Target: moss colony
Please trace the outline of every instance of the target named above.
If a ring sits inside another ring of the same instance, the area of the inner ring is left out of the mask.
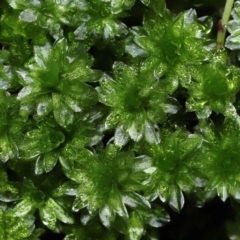
[[[240,239],[240,93],[240,74],[239,61],[240,39],[240,1],[212,1],[116,0],[1,0],[0,7],[0,173],[0,240],[19,240],[24,239],[105,240],[126,239],[133,240],[236,239]],[[224,215],[214,219],[212,210],[218,205]],[[218,218],[223,218],[215,225],[211,224]],[[206,209],[212,213],[207,216]],[[196,232],[201,229],[201,236]]]

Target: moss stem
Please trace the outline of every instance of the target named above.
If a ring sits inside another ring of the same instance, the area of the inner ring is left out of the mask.
[[[225,39],[226,33],[226,27],[225,27],[229,20],[233,6],[234,0],[226,0],[226,2],[222,18],[223,19],[219,20],[218,25],[217,44],[217,49],[223,48]]]

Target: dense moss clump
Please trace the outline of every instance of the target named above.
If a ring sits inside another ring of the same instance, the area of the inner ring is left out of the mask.
[[[42,239],[87,240],[114,240],[127,239],[132,240],[181,239],[240,239],[239,223],[240,215],[240,71],[239,65],[240,35],[240,1],[227,0],[224,6],[224,1],[210,0],[179,1],[151,0],[2,0],[0,6],[0,240]],[[209,217],[204,209],[210,212],[218,205],[223,217]]]

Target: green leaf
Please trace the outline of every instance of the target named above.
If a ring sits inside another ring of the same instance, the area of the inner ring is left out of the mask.
[[[53,169],[56,164],[58,160],[58,153],[54,152],[49,152],[45,154],[44,157],[44,166],[45,172],[49,172]]]
[[[144,233],[144,225],[143,220],[140,214],[139,215],[137,211],[134,211],[130,216],[128,226],[128,238],[131,240],[141,239]]]
[[[61,165],[63,168],[64,169],[68,170],[73,169],[74,163],[69,157],[65,155],[61,155],[60,157],[59,155],[59,161]]]
[[[37,108],[37,115],[41,117],[43,117],[49,114],[53,109],[53,104],[52,100],[50,96],[42,96],[41,98],[40,96],[39,102]]]
[[[137,142],[142,138],[143,134],[143,126],[141,124],[142,124],[140,121],[140,124],[134,122],[133,122],[128,129],[128,131],[130,138],[136,142]]]
[[[18,217],[24,217],[24,215],[28,214],[32,209],[34,206],[33,202],[28,198],[26,198],[24,199],[14,207],[14,215]]]
[[[176,212],[180,212],[180,211],[182,208],[184,204],[184,197],[179,187],[173,185],[169,190],[169,204]]]
[[[54,211],[52,211],[52,209],[47,206],[42,207],[39,211],[41,220],[43,223],[45,225],[50,229],[54,231],[60,232],[58,231],[60,230],[58,230],[56,225],[57,221],[56,216]]]
[[[111,2],[111,9],[112,13],[117,14],[121,12],[126,9],[128,9],[132,7],[134,3],[134,0],[114,0],[112,1]]]
[[[127,205],[133,208],[139,207],[144,208],[151,208],[150,203],[142,196],[136,193],[129,193],[123,196],[123,202]]]
[[[8,0],[9,5],[13,8],[17,9],[26,8],[30,6],[34,6],[39,7],[41,3],[39,3],[41,2],[37,0],[33,2],[26,1],[16,0]]]
[[[203,140],[201,136],[202,135],[193,134],[189,134],[187,139],[183,142],[182,147],[180,150],[181,154],[181,157],[184,158],[193,153],[198,149],[200,148]]]
[[[149,124],[149,122],[145,122],[145,137],[147,141],[148,142],[152,144],[156,144],[160,143],[160,139],[159,132],[158,132],[153,128],[155,127],[151,125],[153,124]]]
[[[54,110],[53,111],[54,117],[57,123],[64,128],[66,128],[73,123],[74,119],[74,115],[72,110],[65,104],[62,96],[58,94],[54,94],[53,97],[53,106]]]
[[[76,197],[73,203],[73,205],[72,209],[74,212],[78,212],[80,210],[84,208],[88,205],[87,200],[86,198],[85,202],[81,197]]]
[[[125,128],[121,125],[119,125],[116,129],[114,137],[115,144],[121,147],[125,145],[126,145],[127,141],[128,143],[129,137],[127,133],[127,129]]]
[[[123,200],[121,194],[116,189],[112,189],[111,192],[111,196],[108,201],[109,207],[115,211],[120,217],[126,218],[128,217],[128,213],[126,208],[123,202]]]
[[[61,196],[66,195],[75,196],[77,194],[77,190],[78,184],[70,180],[66,182],[60,186],[55,190],[54,189],[53,195],[58,197]]]
[[[10,181],[8,180],[8,176],[6,170],[3,168],[1,168],[0,171],[0,198],[2,202],[10,202],[15,201],[20,198],[19,189],[19,185],[15,182]]]
[[[217,191],[218,195],[221,199],[224,203],[225,202],[229,196],[229,188],[228,184],[222,183],[220,183],[217,187]]]
[[[150,211],[146,211],[145,215],[144,216],[148,225],[153,226],[151,227],[157,228],[162,227],[162,226],[170,221],[170,217],[166,210],[159,206],[160,205],[154,205],[153,203],[152,208],[152,210]]]
[[[74,222],[74,220],[72,216],[59,204],[54,200],[52,198],[48,198],[50,199],[48,200],[45,206],[50,210],[48,211],[53,211],[57,219],[64,223],[69,224],[73,224]]]
[[[59,67],[64,63],[68,49],[67,43],[66,39],[63,38],[55,42],[52,49],[52,55],[53,61],[49,62],[52,64],[50,65],[56,67],[56,71],[58,72],[60,71]]]
[[[115,219],[115,213],[107,204],[105,205],[101,208],[100,208],[99,212],[99,216],[101,221],[105,227],[110,228],[110,227]]]
[[[231,50],[239,50],[240,48],[240,31],[238,28],[236,31],[232,32],[230,36],[228,37],[227,37],[225,45],[225,47]],[[231,29],[232,28],[234,27],[230,25]],[[233,24],[237,24],[235,23],[230,23]],[[238,20],[237,25],[239,22]]]
[[[234,7],[232,11],[233,20],[230,20],[227,24],[226,26],[228,31],[230,32],[230,34],[227,38],[226,40],[225,47],[229,48],[231,50],[236,50],[240,49],[240,32],[238,26],[240,18],[239,12],[240,6],[239,2],[237,0],[234,4]]]
[[[35,174],[38,175],[42,175],[40,174],[44,173],[45,169],[44,168],[44,163],[43,158],[44,160],[44,155],[40,155],[40,157],[39,155],[35,163]]]
[[[21,157],[25,159],[30,159],[38,156],[43,153],[47,153],[56,148],[64,141],[65,137],[62,132],[49,128],[42,128],[33,130],[27,132],[25,136],[24,137],[23,142],[20,147],[21,153]]]

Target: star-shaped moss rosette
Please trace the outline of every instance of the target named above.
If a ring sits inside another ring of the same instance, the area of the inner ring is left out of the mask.
[[[205,188],[206,191],[216,191],[219,197],[225,202],[229,196],[234,198],[239,201],[239,192],[240,176],[239,172],[240,154],[240,137],[239,133],[240,131],[240,127],[239,120],[232,118],[226,118],[221,126],[216,126],[211,122],[203,120],[200,123],[200,129],[203,135],[204,140],[201,151],[196,155],[195,164],[198,164],[198,168],[207,176],[208,180],[207,186]]]
[[[69,46],[65,39],[61,39],[52,46],[49,44],[34,47],[34,63],[26,66],[26,70],[19,70],[20,81],[24,88],[18,93],[18,98],[21,102],[22,108],[21,114],[29,115],[29,109],[36,110],[38,116],[42,117],[52,112],[57,123],[64,128],[68,128],[74,121],[74,112],[80,112],[84,108],[88,108],[93,105],[98,101],[97,93],[95,89],[85,82],[97,81],[101,76],[101,72],[92,70],[89,66],[92,64],[92,59],[87,55],[83,46],[74,44]]]
[[[74,32],[76,39],[81,40],[94,36],[95,38],[102,37],[106,40],[107,39],[111,39],[115,37],[118,37],[128,32],[127,27],[124,23],[119,20],[119,18],[126,16],[125,9],[129,8],[133,5],[134,1],[132,0],[129,1],[115,0],[106,1],[102,0],[88,0],[84,6],[79,13],[80,25]]]
[[[1,33],[0,39],[1,43],[7,43],[7,41],[13,40],[18,37],[23,36],[21,37],[25,36],[24,24],[21,24],[21,21],[19,21],[19,12],[13,9],[8,6],[9,7],[4,7],[0,9],[2,10],[0,19],[1,19],[0,25],[1,27],[0,31]]]
[[[158,78],[160,77],[164,78],[165,84],[167,87],[168,93],[171,93],[177,89],[179,82],[183,86],[187,86],[191,80],[191,74],[192,68],[198,68],[199,65],[211,56],[209,52],[204,47],[204,34],[209,31],[211,25],[209,22],[209,26],[201,25],[196,16],[196,12],[190,8],[190,10],[180,14],[174,18],[170,14],[164,7],[157,10],[155,8],[155,12],[151,10],[146,11],[143,24],[143,28],[133,28],[133,35],[135,35],[134,39],[135,43],[145,51],[148,52],[148,56],[145,60],[143,64],[144,69],[153,71],[154,75]],[[137,50],[132,47],[133,52]],[[204,21],[208,21],[208,19],[203,19]],[[140,50],[139,52],[140,56],[142,54]]]
[[[57,40],[63,37],[63,32],[62,25],[72,26],[74,22],[75,23],[74,19],[80,16],[75,14],[87,4],[83,1],[73,0],[52,0],[42,1],[36,0],[32,1],[26,0],[8,0],[9,5],[14,9],[18,10],[19,14],[19,19],[22,21],[32,25],[32,28],[38,26],[49,31],[50,34]]]
[[[187,111],[196,111],[198,118],[208,118],[213,111],[217,113],[226,114],[231,105],[235,100],[235,96],[240,89],[240,79],[239,75],[240,73],[239,69],[232,65],[230,66],[227,65],[227,54],[225,50],[220,50],[214,54],[211,62],[201,67],[193,73],[193,80],[189,86],[188,91],[190,96],[186,103]]]
[[[63,182],[64,176],[59,172],[56,171],[47,175],[43,175],[35,177],[32,173],[26,173],[25,176],[26,176],[21,185],[21,196],[20,200],[16,201],[15,205],[12,209],[13,215],[16,217],[25,218],[27,215],[36,213],[37,209],[39,212],[40,218],[43,224],[55,232],[59,232],[61,227],[60,228],[60,223],[70,224],[74,224],[74,219],[71,210],[72,199],[68,197],[55,197],[54,192],[57,188]]]
[[[29,22],[25,22],[20,20],[19,15],[21,11],[12,8],[8,6],[8,7],[1,8],[3,11],[0,18],[1,19],[0,24],[0,41],[3,46],[8,46],[16,45],[13,43],[22,41],[22,43],[17,46],[18,50],[22,52],[25,50],[25,57],[22,53],[22,58],[27,58],[28,56],[26,46],[28,45],[33,46],[30,43],[34,42],[34,44],[43,45],[47,42],[47,30],[40,28],[36,23],[30,24]],[[20,45],[24,43],[23,47]],[[31,53],[32,55],[32,50]]]
[[[40,235],[44,232],[43,229],[35,229],[35,218],[34,216],[30,214],[25,216],[25,218],[23,219],[19,217],[16,217],[12,211],[12,209],[8,208],[6,204],[1,204],[0,207],[0,235],[2,239],[13,240],[17,239],[22,240],[39,240]]]
[[[155,170],[151,168],[149,157],[143,156],[135,157],[132,151],[124,152],[120,152],[118,148],[113,144],[109,144],[101,154],[97,155],[85,149],[78,151],[75,157],[75,167],[71,170],[65,170],[65,173],[68,178],[79,184],[75,194],[76,196],[73,206],[73,211],[78,211],[82,209],[87,209],[87,213],[81,219],[83,223],[93,216],[99,215],[101,221],[105,227],[110,228],[115,220],[116,215],[122,219],[127,220],[128,214],[127,206],[131,208],[150,208],[149,202],[142,196],[139,193],[145,189],[149,180],[149,173]]]
[[[231,14],[233,18],[233,19],[228,22],[226,26],[227,29],[230,34],[227,38],[226,40],[225,47],[226,47],[232,50],[239,50],[240,48],[240,31],[239,27],[240,21],[240,1],[235,1],[234,6],[234,7]]]
[[[34,42],[41,42],[41,34],[37,30],[27,29],[27,26],[20,23],[18,17],[18,13],[12,10],[4,9],[5,10],[2,14],[0,18],[0,42],[2,46],[0,53],[0,62],[13,67],[23,67],[26,62],[33,56],[33,47],[31,42],[33,42],[28,39],[32,39]],[[34,40],[39,39],[39,41]]]
[[[10,65],[12,67],[23,67],[26,62],[33,56],[33,46],[32,42],[41,44],[43,42],[47,40],[47,37],[42,34],[39,30],[35,28],[31,28],[26,24],[22,23],[18,18],[19,12],[16,11],[8,7],[9,8],[4,8],[4,10],[0,17],[0,41],[1,45],[0,58],[0,62],[4,62],[6,65]]]
[[[75,156],[76,152],[80,150],[81,148],[90,147],[100,142],[103,136],[102,132],[99,126],[99,121],[103,116],[101,112],[97,109],[93,109],[83,114],[78,114],[70,130],[66,131],[57,125],[53,118],[49,116],[38,121],[37,126],[24,134],[20,145],[19,146],[20,151],[19,158],[26,160],[33,160],[35,163],[35,174],[39,175],[45,172],[51,172],[59,160],[62,166],[67,169],[73,169],[74,167],[73,161],[71,159],[71,155]]]
[[[22,141],[19,146],[19,158],[26,160],[30,160],[32,159],[36,160],[35,171],[36,174],[40,174],[44,172],[48,172],[52,170],[58,161],[59,155],[58,147],[65,141],[65,137],[64,132],[54,125],[54,122],[47,122],[41,125],[37,128],[31,130],[25,133],[23,137]]]
[[[147,199],[151,201],[158,197],[164,202],[168,202],[171,208],[179,213],[184,204],[184,198],[183,193],[189,193],[193,192],[196,188],[195,180],[197,176],[195,171],[196,167],[194,165],[191,160],[195,155],[196,151],[200,148],[202,143],[202,139],[201,135],[194,134],[190,134],[185,130],[178,129],[172,133],[164,130],[161,143],[155,146],[150,146],[148,150],[148,155],[152,157],[152,166],[156,168],[156,172],[152,173],[151,180],[145,192]]]
[[[98,89],[99,95],[99,101],[110,107],[110,113],[106,120],[106,128],[116,128],[115,135],[115,143],[120,146],[122,146],[126,144],[130,138],[135,141],[139,141],[143,137],[150,143],[157,143],[160,141],[157,123],[163,123],[166,119],[166,114],[175,114],[178,110],[179,106],[177,100],[167,95],[163,85],[152,76],[151,72],[142,72],[140,66],[138,65],[127,66],[121,62],[115,62],[113,68],[114,74],[113,79],[106,75],[104,76]]]
[[[18,67],[23,67],[26,62],[33,56],[33,48],[32,46],[27,39],[17,36],[18,37],[14,37],[14,39],[2,41],[0,40],[3,46],[3,48],[0,53],[0,61],[5,63],[6,65],[10,65],[11,67],[15,67],[20,68]]]
[[[19,109],[19,105],[15,97],[12,96],[7,92],[3,90],[0,90],[0,161],[5,162],[9,160],[18,156],[18,149],[17,144],[21,135],[21,132],[23,128],[23,123],[20,118],[16,117],[18,114]]]

